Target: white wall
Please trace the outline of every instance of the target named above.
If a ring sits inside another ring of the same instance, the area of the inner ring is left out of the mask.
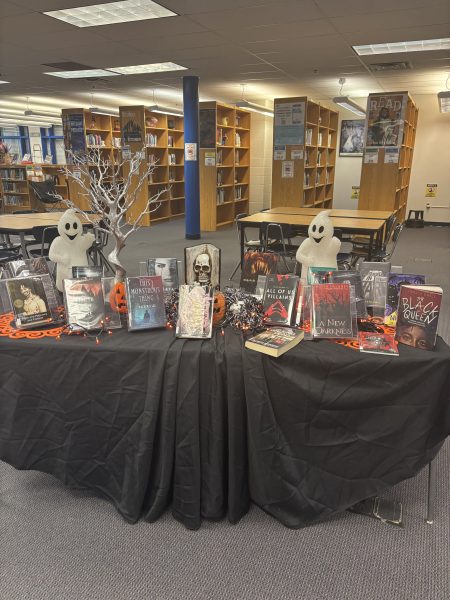
[[[256,113],[252,113],[251,118],[251,139],[250,162],[251,166],[250,173],[250,203],[249,212],[252,213],[270,206],[271,190],[272,150],[273,118]]]

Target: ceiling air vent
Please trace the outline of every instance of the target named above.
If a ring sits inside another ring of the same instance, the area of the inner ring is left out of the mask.
[[[370,64],[369,67],[372,72],[398,71],[407,70],[413,69],[411,63],[407,61],[399,61],[397,62],[392,62],[378,63]]]

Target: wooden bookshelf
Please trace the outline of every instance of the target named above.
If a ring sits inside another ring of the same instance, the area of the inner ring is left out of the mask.
[[[200,150],[199,154],[200,168],[200,203],[201,231],[214,231],[221,227],[232,225],[237,214],[249,212],[250,178],[250,142],[251,116],[250,112],[222,103],[214,101],[200,103]]]
[[[396,145],[381,147],[382,141],[377,142],[380,146],[374,146],[369,129],[366,124],[365,154],[362,167],[358,208],[370,210],[387,210],[395,212],[398,221],[403,222],[405,218],[418,116],[418,110],[414,102],[407,92],[371,93],[368,98],[367,110],[368,120],[370,116],[370,107],[378,107],[391,98],[391,102],[395,102],[392,97],[403,97],[403,105],[398,119],[403,122],[399,131],[400,139],[397,135]],[[376,155],[376,163],[365,162],[370,159],[369,154]],[[394,162],[385,162],[393,159]]]
[[[34,210],[42,212],[46,211],[48,206],[37,199],[30,185],[30,181],[43,181],[48,172],[47,167],[61,168],[61,166],[55,165],[26,165],[18,164],[6,165],[0,164],[0,191],[2,199],[2,213],[9,214],[17,211]],[[65,185],[63,197],[67,197],[67,187]]]
[[[333,202],[338,126],[338,113],[303,97],[274,99],[273,165],[272,176],[272,193],[271,206],[330,208]]]
[[[184,122],[183,117],[150,112],[145,106],[119,107],[124,146],[130,147],[131,154],[142,150],[144,146],[148,163],[155,164],[155,170],[148,179],[147,185],[143,185],[138,194],[138,199],[133,209],[127,216],[128,222],[133,222],[154,196],[161,191],[163,192],[159,199],[159,207],[144,217],[142,223],[147,226],[184,215],[185,211],[184,172]],[[142,171],[146,168],[142,164]]]

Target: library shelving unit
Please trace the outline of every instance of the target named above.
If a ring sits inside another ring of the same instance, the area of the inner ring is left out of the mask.
[[[154,164],[155,168],[146,185],[142,186],[138,194],[138,200],[127,216],[128,221],[133,222],[156,194],[162,191],[158,201],[159,207],[143,218],[141,223],[145,226],[184,215],[185,211],[184,178],[184,117],[151,112],[143,106],[119,107],[123,137],[125,147],[129,147],[132,154],[143,150],[144,145],[148,162]],[[142,171],[146,166],[142,165]]]
[[[394,212],[398,221],[403,222],[405,218],[417,124],[418,116],[418,110],[414,102],[407,92],[401,92],[377,93],[368,95],[367,115],[370,116],[370,108],[390,101],[391,105],[395,102],[399,102],[399,97],[403,97],[401,113],[396,120],[397,125],[402,121],[400,128],[403,132],[401,139],[397,139],[397,146],[368,146],[368,133],[370,128],[366,125],[365,153],[362,166],[360,188],[360,196],[358,208],[372,210],[390,210]],[[369,148],[376,153],[376,162],[366,162],[366,156]]]
[[[249,207],[250,179],[250,140],[251,112],[226,104],[212,101],[200,103],[200,150],[199,154],[200,170],[200,203],[201,231],[214,231],[221,227],[233,224],[236,216],[241,213],[248,213]]]
[[[46,205],[37,199],[30,185],[30,181],[42,181],[47,173],[47,166],[62,168],[56,165],[12,164],[13,165],[0,164],[0,189],[2,197],[2,212],[8,214],[18,211],[35,210],[42,212],[46,211]],[[59,191],[65,197],[67,197],[67,188],[64,184]]]
[[[274,99],[274,121],[272,191],[271,206],[332,208],[333,200],[338,130],[338,113],[310,100],[306,97]]]
[[[49,177],[54,180],[56,192],[61,195],[63,199],[69,199],[68,190],[68,184],[65,172],[66,165],[51,164],[43,163],[39,166],[41,167],[44,178],[45,180]]]

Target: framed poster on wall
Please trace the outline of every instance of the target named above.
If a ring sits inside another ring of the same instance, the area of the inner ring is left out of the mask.
[[[355,119],[353,120],[342,120],[341,125],[339,148],[339,156],[357,156],[361,157],[363,155],[364,141],[364,137],[365,119]]]

